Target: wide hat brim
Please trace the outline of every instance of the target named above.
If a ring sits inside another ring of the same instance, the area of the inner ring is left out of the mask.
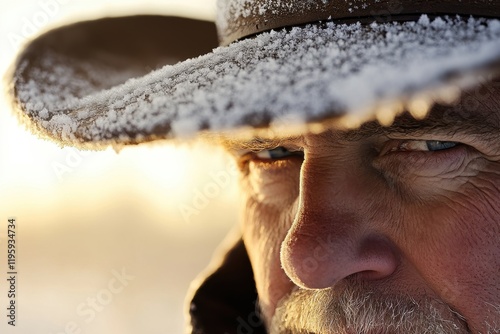
[[[433,19],[423,16],[415,21],[362,24],[358,23],[321,22],[264,33],[209,51],[216,43],[215,29],[212,23],[169,17],[139,17],[90,21],[60,28],[40,36],[27,46],[16,62],[11,75],[10,93],[21,119],[38,133],[64,144],[93,148],[191,136],[200,133],[252,133],[266,129],[282,135],[307,129],[314,131],[331,121],[353,127],[373,118],[388,124],[399,113],[408,110],[418,117],[422,117],[433,103],[451,103],[462,91],[500,74],[500,21],[493,19],[442,17]],[[165,63],[173,64],[154,70]]]

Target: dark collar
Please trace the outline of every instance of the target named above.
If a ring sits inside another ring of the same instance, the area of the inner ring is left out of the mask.
[[[258,296],[256,291],[252,268],[243,242],[239,240],[225,255],[221,265],[203,281],[195,293],[190,305],[190,320],[193,334],[265,334],[266,332],[259,314],[257,303]]]

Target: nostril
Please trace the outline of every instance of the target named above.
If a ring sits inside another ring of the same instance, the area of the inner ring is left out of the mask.
[[[393,273],[391,272],[384,272],[376,270],[366,270],[349,276],[348,278],[351,277],[355,277],[359,279],[368,281],[375,280],[380,280],[385,278],[391,275]]]
[[[315,252],[315,244],[309,235],[303,234],[289,241],[282,244],[281,260],[283,268],[290,279],[297,285],[306,289],[320,289],[332,287],[338,282],[351,276],[364,280],[380,280],[392,275],[400,264],[397,250],[392,246],[392,242],[383,236],[375,235],[357,237],[354,235],[333,237],[323,246],[329,248],[324,252]]]
[[[395,271],[399,264],[399,259],[397,251],[390,240],[382,236],[371,236],[364,239],[360,244],[358,258],[363,262],[366,267],[363,271],[370,272],[370,276],[378,277],[379,276],[389,276]]]

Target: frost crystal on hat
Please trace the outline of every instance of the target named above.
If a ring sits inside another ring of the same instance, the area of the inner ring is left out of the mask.
[[[297,26],[320,21],[353,19],[358,20],[384,22],[401,19],[417,19],[419,15],[429,13],[437,15],[446,15],[453,13],[458,15],[484,17],[500,17],[500,7],[491,0],[463,0],[459,1],[441,0],[423,0],[417,1],[409,0],[280,0],[217,0],[217,23],[220,40],[224,46],[234,41],[266,31],[283,27]]]
[[[48,52],[42,54],[37,68],[28,73],[23,70],[29,65],[21,63],[15,75],[16,98],[23,111],[42,132],[62,142],[77,145],[83,143],[131,143],[140,141],[191,135],[201,130],[223,131],[245,126],[264,127],[284,119],[291,120],[298,124],[348,114],[363,118],[372,117],[380,104],[406,101],[426,90],[439,89],[451,84],[451,79],[466,76],[483,67],[498,63],[500,56],[500,21],[492,19],[437,18],[432,21],[423,15],[418,22],[371,24],[335,24],[331,22],[269,32],[217,49],[206,55],[155,71],[145,76],[104,91],[99,84],[99,75],[108,76],[102,68],[86,81],[81,80],[79,73],[84,70],[90,73],[89,64],[74,64],[74,60]]]
[[[253,0],[232,0],[230,1],[218,1],[218,13],[220,13],[220,23],[221,23],[241,17],[247,17],[251,15],[262,15],[269,11],[276,15],[284,11],[288,11],[292,13],[300,13],[306,8],[317,7],[321,7],[330,1],[328,0],[303,0],[299,2],[281,1],[261,1],[261,2]],[[351,3],[357,0],[350,0]]]

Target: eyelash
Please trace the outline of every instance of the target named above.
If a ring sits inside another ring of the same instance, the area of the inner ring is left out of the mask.
[[[300,166],[304,160],[304,156],[303,151],[291,151],[289,156],[284,157],[279,159],[268,159],[257,156],[260,153],[273,150],[280,148],[290,150],[292,150],[282,146],[279,146],[274,148],[252,151],[245,151],[237,153],[238,157],[238,164],[239,168],[243,175],[247,175],[249,171],[250,164],[252,164],[260,169],[261,168],[266,170],[266,173],[275,173],[280,174],[283,172],[283,168],[290,168],[293,166]]]
[[[388,141],[387,141],[382,145],[381,154],[382,155],[388,154],[392,152],[405,152],[409,153],[422,152],[428,153],[444,151],[452,149],[463,144],[456,142],[451,141],[429,140],[417,140],[413,139],[409,140],[401,140],[393,139]],[[432,150],[431,147],[433,146],[437,146],[440,144],[444,146],[444,148]],[[412,146],[424,146],[427,150],[420,149],[416,148],[412,148]]]
[[[256,158],[260,160],[266,161],[267,160],[272,161],[281,160],[293,157],[304,157],[304,152],[299,150],[294,150],[287,148],[283,146],[279,146],[273,149],[264,150],[257,152],[253,153]],[[268,158],[258,155],[261,155],[266,152],[271,156]],[[273,153],[272,152],[277,155],[284,154],[286,155],[282,157],[272,157]]]
[[[378,155],[374,157],[373,166],[378,169],[387,170],[391,170],[397,174],[406,171],[422,169],[440,169],[444,172],[453,170],[453,166],[457,166],[461,164],[465,158],[467,153],[470,148],[466,145],[457,142],[455,146],[435,151],[431,151],[405,150],[406,147],[413,143],[421,141],[430,142],[433,140],[406,140],[390,139],[382,144],[382,148],[378,150]],[[258,163],[261,166],[278,170],[283,167],[285,162],[291,161],[304,160],[304,152],[282,146],[254,152],[248,152],[243,154],[241,162],[245,165],[250,162]],[[271,152],[275,150],[280,150],[283,154],[283,150],[287,150],[290,154],[279,158],[263,158],[260,154],[264,152]],[[443,143],[447,143],[447,141],[437,141]]]
[[[456,146],[450,148],[434,151],[394,150],[387,149],[387,146],[383,148],[379,155],[373,160],[373,166],[387,170],[392,170],[396,173],[400,173],[409,169],[414,170],[432,169],[441,170],[441,172],[451,171],[462,163],[471,149],[469,146],[461,143],[456,143]],[[396,145],[400,145],[406,142],[410,142],[413,140],[394,140],[386,144],[390,147]]]
[[[397,140],[393,139],[384,143],[383,147],[380,151],[381,156],[400,152],[404,152],[405,154],[412,153],[425,153],[427,154],[437,152],[443,153],[443,151],[451,150],[461,145],[461,143],[449,141],[427,140]],[[304,152],[300,150],[292,149],[282,146],[276,147],[253,152],[247,152],[241,155],[246,156],[251,155],[251,158],[264,161],[272,161],[281,160],[295,156],[304,156]],[[425,144],[429,150],[428,151],[415,149],[412,149],[411,146],[421,142]],[[431,150],[430,146],[437,144],[443,144],[445,147],[441,149]],[[279,154],[285,154],[285,156],[279,158]],[[262,156],[267,153],[270,157],[264,157]],[[273,157],[273,151],[278,157]]]

